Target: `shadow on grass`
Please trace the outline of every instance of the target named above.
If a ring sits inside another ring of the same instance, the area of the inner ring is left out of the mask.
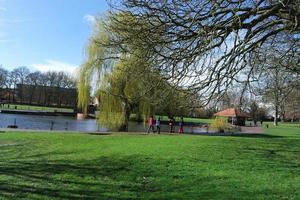
[[[262,197],[258,195],[270,194],[272,191],[266,193],[263,188],[257,191],[247,190],[239,190],[240,182],[236,182],[232,177],[224,176],[224,173],[207,173],[203,172],[198,167],[202,165],[196,165],[196,161],[187,166],[175,159],[162,159],[144,156],[139,154],[120,157],[116,155],[104,156],[94,159],[79,160],[74,157],[68,161],[67,157],[63,159],[46,159],[55,156],[63,157],[70,154],[76,154],[76,151],[72,152],[51,152],[33,155],[10,161],[6,158],[0,158],[0,198],[15,199],[23,198],[34,199],[120,199],[195,199],[203,198],[208,199],[236,199],[233,197]],[[220,188],[224,191],[219,193],[217,188]]]
[[[8,162],[4,165],[2,161],[0,164],[0,198],[13,199],[25,198],[32,199],[127,199],[197,199],[200,197],[211,199],[217,199],[228,196],[250,196],[252,191],[242,191],[236,190],[230,177],[214,175],[205,175],[199,171],[195,177],[196,168],[185,168],[174,161],[153,159],[137,155],[121,157],[100,157],[99,159],[79,162],[78,161],[52,160],[31,160]],[[216,187],[221,187],[229,193],[220,193],[215,190]]]
[[[23,197],[33,197],[37,196],[41,198],[86,199],[93,199],[97,198],[102,199],[131,199],[137,197],[137,193],[135,192],[142,190],[142,184],[138,183],[134,184],[128,180],[119,177],[120,175],[125,176],[128,169],[132,164],[129,160],[111,160],[107,158],[102,158],[97,161],[92,161],[88,163],[71,161],[68,163],[62,160],[41,161],[35,160],[22,161],[7,163],[7,165],[1,165],[0,169],[1,175],[5,175],[8,179],[0,185],[0,194],[8,198]],[[12,177],[14,181],[9,181]]]
[[[0,161],[0,197],[9,199],[26,198],[50,199],[54,198],[63,199],[140,199],[153,197],[155,199],[175,199],[196,198],[197,190],[203,185],[208,186],[221,179],[216,176],[204,177],[193,177],[193,175],[188,169],[186,174],[182,176],[182,170],[174,171],[173,170],[174,163],[167,160],[159,160],[137,155],[127,156],[121,158],[116,156],[106,157],[101,157],[96,160],[81,161],[68,160],[42,160],[48,155],[44,154],[40,157],[32,156],[23,160],[7,162]],[[187,191],[195,191],[188,196]],[[192,181],[196,181],[194,185],[192,185]],[[226,178],[220,177],[224,180]]]
[[[259,133],[200,133],[196,134],[188,134],[191,135],[208,136],[216,136],[233,137],[241,137],[258,138],[284,138],[284,136],[275,135]]]
[[[230,136],[237,137],[242,137],[257,138],[284,138],[284,136],[273,135],[269,134],[255,133],[236,133],[238,134],[233,134]]]

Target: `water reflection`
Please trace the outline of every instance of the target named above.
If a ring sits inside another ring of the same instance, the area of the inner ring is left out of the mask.
[[[19,129],[47,130],[57,130],[78,131],[93,132],[98,131],[102,132],[109,131],[109,129],[102,127],[96,123],[96,120],[92,119],[78,120],[74,117],[58,116],[40,116],[32,115],[12,114],[8,114],[0,113],[0,128],[7,128],[7,126],[16,124]],[[129,131],[134,132],[146,132],[148,127],[142,123],[130,122],[129,127]],[[184,133],[203,133],[207,131],[206,128],[202,128],[198,126],[184,126]],[[161,124],[161,132],[168,132],[169,128],[168,125]],[[178,132],[179,127],[175,126],[175,132]]]
[[[80,131],[107,131],[107,129],[97,125],[96,121],[93,119],[78,120],[74,117],[56,116],[42,116],[30,115],[12,114],[8,114],[0,113],[0,127],[3,128],[7,128],[7,126],[12,125],[16,122],[16,125],[21,129],[47,130],[57,130]]]

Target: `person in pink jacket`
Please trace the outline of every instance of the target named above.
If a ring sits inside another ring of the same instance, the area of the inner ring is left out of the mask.
[[[154,117],[151,115],[148,121],[148,125],[149,125],[147,132],[149,134],[150,133],[150,129],[152,129],[153,134],[154,132]]]

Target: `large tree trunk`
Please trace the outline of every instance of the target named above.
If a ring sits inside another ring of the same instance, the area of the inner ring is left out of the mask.
[[[123,109],[124,123],[120,126],[119,131],[122,132],[128,132],[128,127],[130,114],[131,112],[131,107],[129,103],[128,102],[124,102]]]
[[[286,113],[284,104],[281,104],[280,108],[281,112],[281,119],[284,123],[286,120]]]
[[[275,105],[275,110],[274,123],[275,126],[278,126],[278,105]]]
[[[278,85],[275,90],[274,93],[274,97],[275,97],[274,101],[275,111],[274,122],[274,126],[278,126],[278,122],[279,106],[280,106],[279,99],[279,91],[278,87],[279,89]],[[279,73],[276,73],[276,78],[278,74]],[[277,85],[277,81],[276,84]]]

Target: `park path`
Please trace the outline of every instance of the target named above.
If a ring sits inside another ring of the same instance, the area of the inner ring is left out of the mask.
[[[241,133],[264,133],[264,131],[263,127],[259,126],[254,127],[242,126],[241,129]]]

